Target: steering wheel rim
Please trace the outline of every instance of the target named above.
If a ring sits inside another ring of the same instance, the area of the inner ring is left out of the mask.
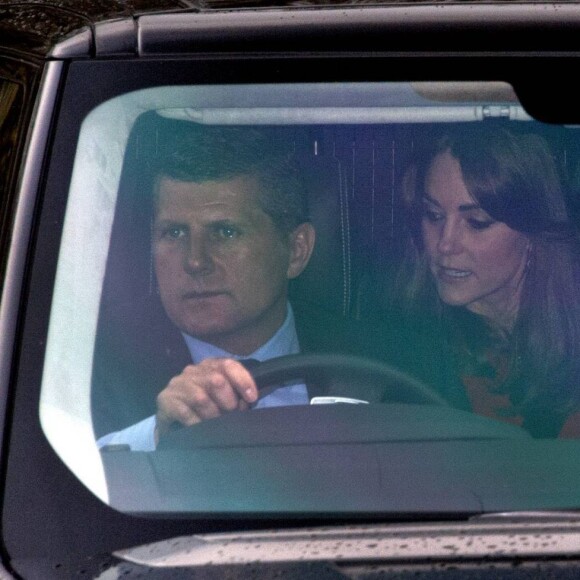
[[[278,357],[253,365],[249,369],[260,391],[260,399],[289,380],[301,380],[306,383],[321,384],[327,388],[334,378],[351,380],[358,382],[365,381],[366,387],[362,389],[364,393],[371,392],[373,400],[368,402],[394,402],[448,406],[447,402],[431,388],[412,376],[391,366],[381,362],[351,355],[327,354],[298,354]],[[351,397],[365,399],[365,395],[359,396],[354,392]]]
[[[383,385],[381,396],[368,401],[374,404],[300,405],[273,407],[253,412],[234,412],[184,428],[175,429],[161,438],[156,451],[204,449],[234,449],[291,448],[315,445],[349,445],[363,443],[400,441],[459,440],[478,438],[482,439],[530,436],[521,428],[454,408],[430,388],[402,371],[379,362],[352,356],[318,354],[314,355],[291,355],[268,360],[250,369],[263,393],[266,385],[279,384],[298,374],[309,379],[328,379],[320,371],[331,369],[332,375],[357,374],[364,379],[371,377]]]

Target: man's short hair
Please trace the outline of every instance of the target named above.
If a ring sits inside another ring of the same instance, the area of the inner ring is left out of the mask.
[[[282,234],[289,234],[300,224],[309,220],[307,196],[295,159],[293,143],[272,129],[266,128],[199,125],[194,123],[184,122],[179,124],[179,129],[161,143],[154,164],[154,172],[157,178],[164,176],[177,180],[197,182],[229,180],[239,176],[251,176],[256,178],[259,184],[258,199],[261,208],[273,221]]]

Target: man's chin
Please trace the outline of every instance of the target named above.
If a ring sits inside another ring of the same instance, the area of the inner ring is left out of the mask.
[[[206,324],[202,324],[198,321],[194,324],[188,324],[180,326],[181,331],[195,338],[212,343],[212,340],[216,340],[226,336],[235,335],[237,331],[236,325],[218,322],[214,319]]]
[[[275,330],[263,324],[254,324],[238,320],[224,320],[218,321],[214,320],[205,324],[194,323],[180,327],[181,331],[190,336],[218,347],[231,354],[243,356],[250,354],[265,343],[273,334]]]

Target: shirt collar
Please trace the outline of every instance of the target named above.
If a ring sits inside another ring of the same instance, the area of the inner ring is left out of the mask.
[[[282,325],[270,339],[251,354],[244,356],[232,354],[218,347],[186,334],[182,333],[190,353],[193,362],[197,364],[208,358],[232,358],[237,360],[251,358],[259,361],[263,361],[280,356],[292,354],[298,354],[300,351],[293,312],[290,304],[288,302],[286,317]]]

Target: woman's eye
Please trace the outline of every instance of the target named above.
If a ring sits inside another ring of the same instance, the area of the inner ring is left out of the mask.
[[[434,223],[439,221],[443,219],[443,215],[439,212],[432,210],[428,209],[424,209],[423,212],[423,217],[428,221]]]
[[[468,223],[471,228],[478,231],[488,229],[495,221],[487,219],[483,219],[469,218]]]

